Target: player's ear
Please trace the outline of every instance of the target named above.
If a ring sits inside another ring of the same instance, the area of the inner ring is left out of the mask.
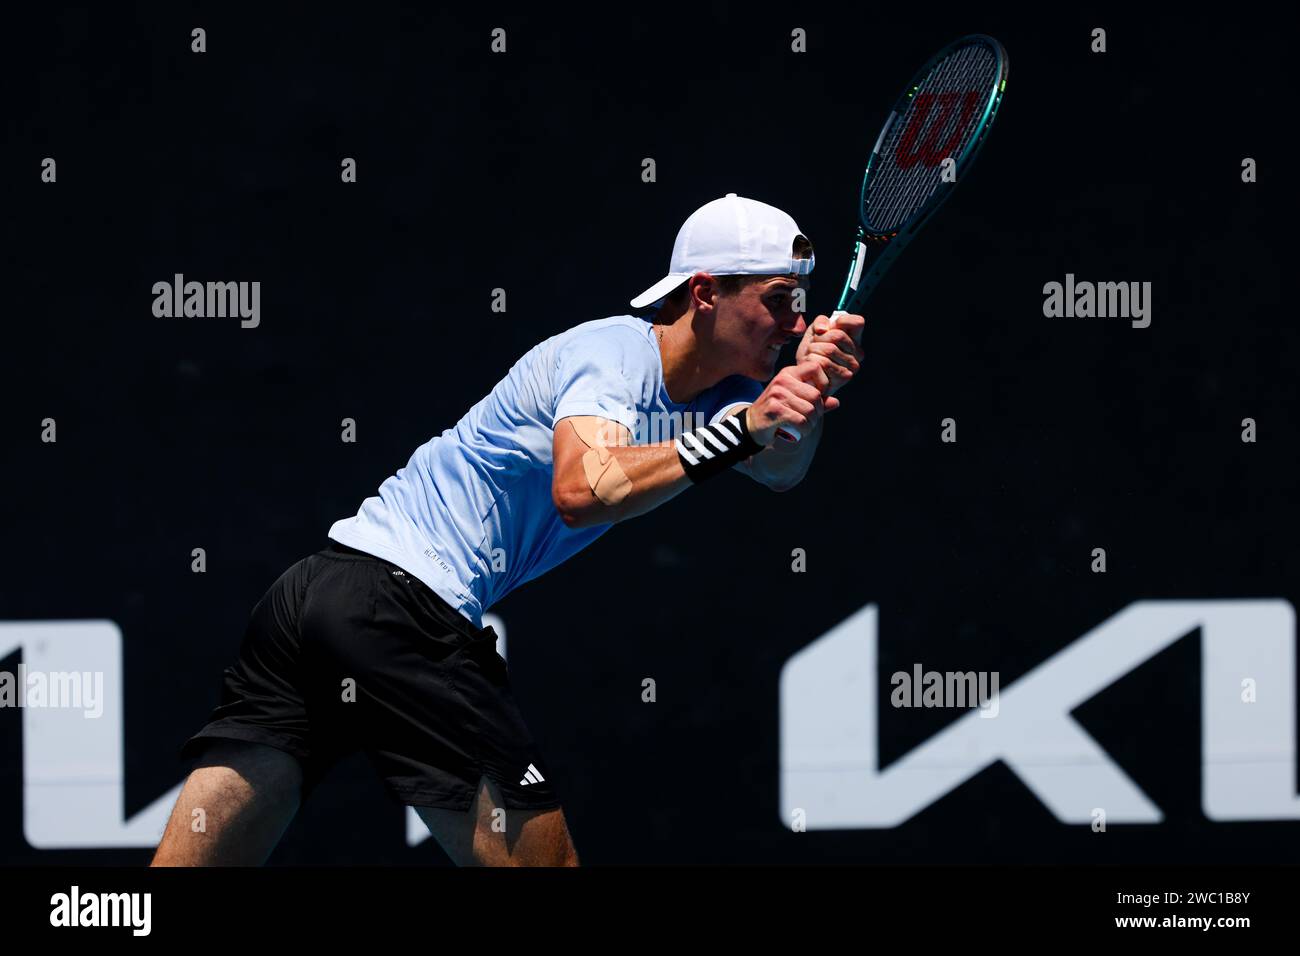
[[[688,280],[688,287],[691,301],[697,311],[708,312],[714,309],[719,292],[717,281],[710,273],[698,272]]]

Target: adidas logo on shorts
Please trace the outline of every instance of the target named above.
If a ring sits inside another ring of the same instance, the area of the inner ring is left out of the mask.
[[[543,782],[544,778],[534,765],[530,763],[524,777],[520,782],[521,786]]]

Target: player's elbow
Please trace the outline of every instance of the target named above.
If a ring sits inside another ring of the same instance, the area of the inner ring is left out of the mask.
[[[589,489],[567,488],[556,482],[552,488],[552,497],[554,506],[565,526],[571,529],[579,529],[600,523],[596,510],[604,507],[592,494]]]
[[[562,521],[567,528],[574,529],[580,529],[588,526],[591,522],[588,515],[580,509],[561,506],[557,504],[557,509]]]
[[[553,485],[552,492],[552,501],[557,512],[566,527],[575,528],[580,526],[580,510],[569,494],[564,491],[557,485]]]

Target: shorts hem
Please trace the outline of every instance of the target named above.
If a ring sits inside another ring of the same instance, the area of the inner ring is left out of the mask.
[[[398,802],[406,806],[454,810],[462,812],[468,811],[473,803],[474,795],[472,791],[460,794],[449,794],[445,791],[437,792],[415,789],[389,787],[388,792]]]
[[[191,738],[181,747],[180,754],[182,758],[197,757],[200,750],[205,744],[216,740],[225,739],[260,744],[274,748],[286,753],[303,763],[309,762],[310,757],[306,749],[292,738],[256,729],[233,725],[217,725],[210,728],[205,728]]]
[[[400,788],[389,785],[387,789],[397,802],[414,807],[427,807],[437,809],[447,809],[465,812],[471,808],[477,792],[477,788],[470,788],[465,794],[450,794],[446,791],[432,791],[415,788]],[[502,789],[502,805],[507,810],[539,811],[561,808],[561,803],[557,797],[546,797],[535,800],[520,800],[513,794]],[[499,781],[493,781],[500,787]]]
[[[535,811],[553,810],[561,808],[562,804],[558,797],[546,798],[536,801],[520,801],[507,794],[503,794],[503,803],[506,809],[512,810]]]

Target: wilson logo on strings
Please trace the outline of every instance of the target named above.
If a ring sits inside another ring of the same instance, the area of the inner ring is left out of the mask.
[[[963,135],[980,103],[981,95],[979,91],[971,90],[964,92],[921,93],[915,97],[908,125],[901,136],[894,155],[897,166],[902,169],[910,169],[919,162],[927,168],[933,168],[959,148]],[[960,115],[954,125],[949,123],[960,108]],[[949,128],[952,132],[941,143],[941,138]]]

